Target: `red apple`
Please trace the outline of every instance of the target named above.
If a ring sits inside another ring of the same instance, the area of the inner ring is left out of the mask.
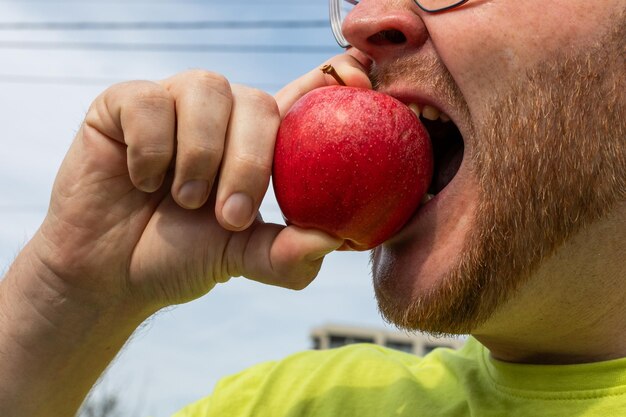
[[[346,246],[356,250],[370,249],[386,241],[402,227],[417,209],[430,183],[433,170],[432,148],[427,132],[415,114],[404,104],[390,96],[371,90],[350,87],[332,86],[313,90],[297,101],[285,117],[278,132],[274,155],[273,184],[277,200],[287,223],[302,227],[319,229],[344,240]]]

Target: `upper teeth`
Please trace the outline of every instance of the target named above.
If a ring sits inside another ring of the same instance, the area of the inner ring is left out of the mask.
[[[438,109],[434,107],[429,105],[425,105],[422,107],[415,103],[412,103],[407,106],[419,117],[422,117],[429,120],[433,121],[439,119],[444,122],[450,121],[449,116],[442,112]]]
[[[423,117],[429,120],[436,120],[440,117],[441,113],[439,110],[431,106],[427,105],[426,104],[422,110],[422,113]]]

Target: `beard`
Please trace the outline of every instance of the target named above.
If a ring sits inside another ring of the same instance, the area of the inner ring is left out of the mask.
[[[478,184],[478,201],[473,224],[463,244],[463,249],[447,274],[431,287],[416,294],[402,287],[394,273],[394,251],[409,250],[401,247],[385,250],[385,256],[372,256],[376,297],[384,319],[402,329],[424,331],[435,335],[470,333],[486,321],[526,283],[540,264],[582,228],[607,215],[621,202],[626,201],[626,73],[626,25],[622,16],[613,31],[582,52],[565,53],[538,64],[507,89],[499,92],[489,106],[490,119],[473,125],[465,144],[472,144],[466,151],[470,169]],[[464,107],[461,93],[441,62],[431,57],[412,58],[372,69],[372,82],[378,88],[401,76],[412,82],[432,83],[453,103]]]

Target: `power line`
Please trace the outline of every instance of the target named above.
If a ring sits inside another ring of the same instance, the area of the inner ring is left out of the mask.
[[[0,30],[6,31],[29,30],[35,31],[44,30],[70,30],[74,31],[93,30],[188,30],[215,29],[298,29],[329,28],[328,20],[258,20],[255,21],[169,21],[101,22],[88,21],[66,22],[0,22]]]
[[[53,85],[64,86],[68,85],[89,86],[106,86],[133,79],[137,79],[137,77],[124,77],[116,78],[94,77],[64,76],[47,76],[33,75],[11,74],[0,74],[0,83],[6,84]],[[244,84],[267,90],[277,90],[283,87],[283,84],[275,83],[251,82],[236,82],[239,84]]]
[[[0,4],[17,4],[44,3],[48,6],[55,6],[61,4],[78,4],[83,5],[85,4],[107,6],[113,4],[128,6],[141,5],[176,6],[185,5],[214,5],[224,6],[223,0],[53,0],[0,0]],[[229,0],[228,5],[252,5],[256,6],[279,5],[286,5],[284,4],[303,6],[309,6],[313,3],[308,0],[303,0],[299,2],[292,0],[262,0],[261,2],[257,0]],[[326,5],[326,1],[317,0],[317,3]],[[317,4],[312,5],[317,6]]]
[[[0,74],[0,83],[17,84],[41,84],[64,85],[110,85],[122,81],[121,79],[90,77],[60,76],[43,76],[31,75],[9,74]]]
[[[134,43],[94,42],[52,42],[30,41],[0,41],[0,49],[29,50],[88,50],[111,51],[146,52],[191,52],[236,53],[265,54],[331,54],[339,52],[339,46],[309,45],[248,45],[236,44],[232,45],[224,44],[206,44]]]
[[[20,213],[27,212],[43,212],[47,211],[48,207],[44,205],[0,205],[0,213],[5,212],[16,212]]]
[[[38,213],[47,211],[49,207],[47,205],[39,204],[16,204],[14,205],[0,205],[0,213],[21,213],[25,214],[27,213],[32,214],[33,212]],[[262,215],[264,213],[280,214],[281,212],[279,207],[274,204],[269,205],[265,204],[261,208]]]

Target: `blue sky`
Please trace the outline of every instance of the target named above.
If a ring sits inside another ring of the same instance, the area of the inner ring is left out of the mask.
[[[324,61],[333,53],[298,54],[151,52],[123,52],[92,50],[65,51],[57,50],[5,49],[6,41],[69,41],[248,44],[261,45],[321,45],[338,52],[329,28],[301,30],[220,30],[117,32],[97,31],[81,32],[59,31],[0,31],[0,119],[2,127],[0,161],[0,268],[6,268],[19,250],[35,231],[44,217],[54,176],[90,103],[107,85],[106,80],[157,79],[191,68],[202,68],[224,73],[231,81],[254,85],[270,92]],[[239,278],[217,288],[200,300],[159,313],[138,332],[109,370],[97,388],[98,392],[119,392],[129,410],[137,410],[143,416],[166,417],[186,404],[210,393],[217,380],[261,361],[276,359],[311,346],[308,335],[311,328],[329,322],[384,327],[376,309],[366,253],[336,253],[329,256],[318,279],[304,291],[296,292],[265,286]],[[259,0],[200,1],[188,0],[98,0],[52,1],[0,0],[0,22],[83,21],[159,21],[291,19],[327,19],[327,0]],[[280,215],[271,191],[261,209],[266,220],[281,222]],[[71,84],[66,78],[82,77],[84,82]]]

